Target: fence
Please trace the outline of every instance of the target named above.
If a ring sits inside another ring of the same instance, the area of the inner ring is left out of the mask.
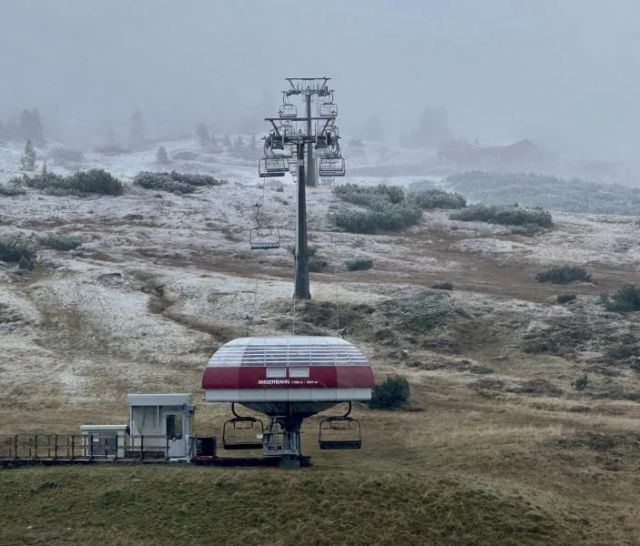
[[[34,434],[0,435],[0,461],[82,462],[126,460],[168,460],[170,455],[169,448],[169,436],[141,436],[123,435],[103,433],[104,434]]]

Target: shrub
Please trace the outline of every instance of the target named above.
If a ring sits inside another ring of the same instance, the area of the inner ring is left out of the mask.
[[[316,259],[309,259],[309,271],[313,273],[318,273],[323,271],[327,268],[329,264],[326,260]]]
[[[440,282],[434,283],[431,287],[434,289],[451,290],[455,289],[453,283],[446,281],[442,282]]]
[[[176,171],[166,172],[150,172],[145,171],[138,173],[134,179],[134,184],[138,185],[146,189],[160,190],[180,194],[193,193],[197,187],[206,186],[213,186],[225,184],[226,182],[215,178],[209,175],[188,174],[178,173]]]
[[[577,281],[590,282],[591,278],[590,274],[583,268],[578,266],[563,265],[561,266],[553,266],[546,270],[536,274],[536,280],[540,282],[550,282],[556,284],[566,284]]]
[[[521,208],[515,205],[507,206],[489,205],[477,204],[450,215],[450,219],[454,220],[483,222],[502,225],[513,225],[522,226],[530,224],[542,227],[552,227],[552,217],[550,213],[542,209],[529,209]]]
[[[123,192],[123,187],[121,182],[109,173],[101,169],[92,169],[88,171],[79,171],[69,176],[65,177],[49,172],[44,171],[39,175],[23,178],[23,183],[29,187],[45,191],[45,192],[58,195],[79,194],[85,194],[89,193],[105,195],[119,195]]]
[[[626,284],[617,290],[617,291],[611,298],[605,297],[604,302],[607,310],[618,312],[625,312],[640,311],[640,285],[632,284]]]
[[[50,153],[50,157],[55,161],[59,163],[74,162],[81,162],[85,159],[84,155],[82,151],[70,148],[62,147],[57,147],[52,149]]]
[[[422,211],[416,207],[403,204],[389,204],[380,210],[357,211],[350,209],[341,209],[335,215],[334,220],[337,226],[343,228],[345,231],[353,233],[375,233],[378,229],[390,231],[396,231],[404,229],[418,223],[422,216]]]
[[[36,258],[36,254],[27,246],[20,242],[15,240],[0,240],[0,260],[9,263],[17,263],[20,269],[32,270],[35,266]]]
[[[571,302],[576,300],[576,294],[571,293],[567,293],[565,294],[558,294],[556,299],[558,304],[563,304]]]
[[[583,374],[577,378],[572,382],[572,385],[576,391],[582,391],[586,389],[591,383],[589,379],[587,374]]]
[[[373,260],[365,258],[360,258],[345,262],[348,271],[357,271],[368,270],[373,267]]]
[[[389,186],[385,184],[380,184],[373,187],[361,186],[354,184],[346,184],[335,187],[336,196],[345,201],[358,205],[371,207],[382,202],[393,203],[402,203],[405,199],[404,191],[398,186]]]
[[[439,209],[460,209],[466,207],[466,200],[460,193],[451,193],[437,189],[429,189],[431,190],[422,191],[409,194],[408,199],[421,208],[426,210]]]
[[[404,377],[398,376],[389,376],[380,384],[374,386],[372,393],[372,398],[369,404],[370,408],[375,409],[399,409],[406,406],[410,397],[410,387],[408,382]]]
[[[48,236],[40,239],[39,242],[42,246],[55,250],[64,251],[68,251],[73,250],[80,246],[82,243],[80,240],[65,236],[48,235]]]
[[[174,181],[169,173],[140,172],[134,179],[134,184],[146,189],[165,191],[177,194],[193,193],[195,191],[195,187],[185,183]]]
[[[83,193],[91,193],[105,195],[118,195],[122,194],[123,188],[122,183],[105,170],[101,169],[93,169],[86,171],[79,171],[66,178],[71,188],[76,191]]]
[[[9,197],[26,194],[26,190],[19,185],[22,179],[16,178],[18,179],[13,178],[8,184],[4,185],[0,185],[0,195],[2,196]]]
[[[315,256],[317,252],[317,246],[313,245],[307,245],[307,254],[309,258],[311,258]],[[294,256],[295,256],[295,245],[289,245],[288,248],[289,252]]]

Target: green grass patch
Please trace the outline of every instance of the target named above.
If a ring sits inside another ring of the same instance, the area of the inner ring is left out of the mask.
[[[227,545],[270,544],[288,546],[324,545],[471,544],[479,546],[501,544],[565,544],[570,542],[562,509],[549,512],[533,507],[523,497],[500,492],[464,479],[457,480],[394,472],[372,474],[366,471],[340,470],[320,466],[297,472],[288,472],[272,469],[227,469],[175,466],[96,466],[85,467],[43,467],[0,471],[0,497],[3,506],[0,544],[91,544],[129,545],[222,544]]]

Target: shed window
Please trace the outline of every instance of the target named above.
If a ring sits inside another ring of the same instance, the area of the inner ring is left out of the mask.
[[[180,415],[171,414],[166,416],[166,436],[171,439],[181,439],[183,434],[182,427],[182,416]]]
[[[266,371],[266,377],[271,379],[274,378],[285,378],[286,376],[286,368],[267,368]]]
[[[292,378],[308,378],[309,376],[309,368],[290,368],[289,371],[289,376]]]

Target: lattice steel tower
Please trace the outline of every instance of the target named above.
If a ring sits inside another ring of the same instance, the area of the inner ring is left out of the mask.
[[[297,217],[295,253],[296,270],[294,294],[296,298],[310,299],[309,278],[309,258],[307,238],[306,203],[306,185],[315,185],[316,177],[315,165],[318,158],[318,173],[321,179],[326,179],[345,175],[345,162],[340,149],[338,127],[334,124],[339,110],[333,99],[334,91],[328,87],[329,78],[285,78],[290,86],[282,92],[283,102],[278,111],[278,116],[265,118],[273,127],[264,139],[264,158],[259,161],[259,177],[282,177],[289,171],[298,182]],[[304,105],[305,116],[298,116],[296,99]],[[315,104],[315,116],[311,110]]]

